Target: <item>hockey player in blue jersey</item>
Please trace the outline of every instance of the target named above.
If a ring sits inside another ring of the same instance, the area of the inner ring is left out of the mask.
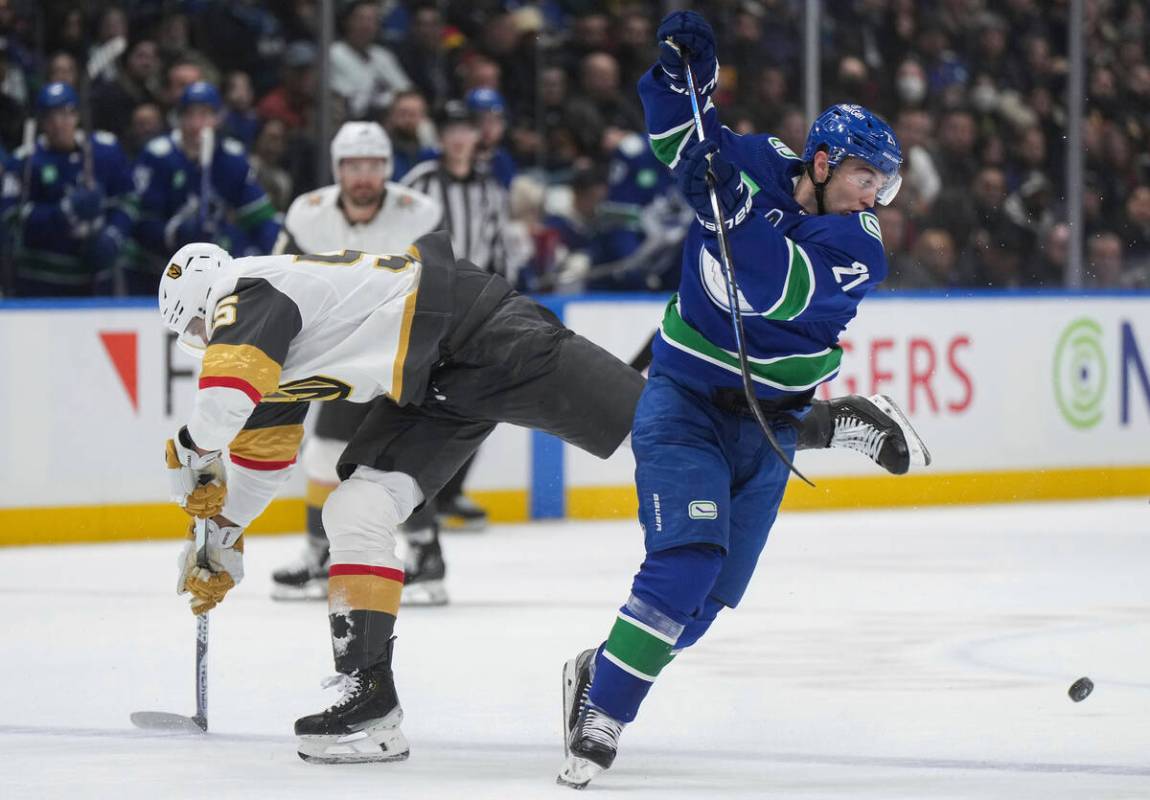
[[[202,174],[200,144],[204,129],[216,129],[220,122],[221,99],[215,87],[203,81],[186,86],[179,100],[178,127],[173,133],[153,139],[139,156],[133,174],[139,198],[140,216],[135,232],[141,250],[128,273],[131,293],[154,293],[169,254],[185,244],[198,241],[213,241],[233,254],[248,256],[271,253],[280,228],[274,207],[257,180],[241,144],[233,139],[215,136],[205,181]]]
[[[114,135],[103,131],[79,131],[78,97],[70,85],[52,82],[41,89],[35,102],[40,132],[31,149],[20,147],[9,161],[3,189],[5,224],[15,230],[14,256],[15,268],[13,291],[18,296],[80,296],[111,293],[115,268],[131,230],[132,200],[129,163]]]
[[[674,12],[659,27],[660,60],[639,82],[652,149],[671,169],[698,218],[684,244],[680,292],[669,302],[654,348],[650,377],[638,405],[632,431],[640,519],[647,553],[605,643],[571,660],[563,669],[567,759],[557,780],[579,789],[613,762],[621,730],[634,718],[653,681],[678,652],[699,640],[722,608],[739,605],[782,500],[789,473],[787,464],[768,444],[746,401],[707,180],[711,170],[731,250],[751,375],[757,398],[786,457],[794,458],[797,419],[807,411],[816,386],[837,374],[842,352],[837,340],[862,300],[887,274],[880,229],[870,208],[892,200],[899,186],[900,147],[888,124],[856,105],[833,106],[815,120],[801,158],[770,135],[740,136],[720,125],[710,95],[718,72],[712,29],[695,12]],[[696,136],[683,52],[687,53],[703,116],[704,142]],[[915,462],[924,464],[921,442],[915,440]]]

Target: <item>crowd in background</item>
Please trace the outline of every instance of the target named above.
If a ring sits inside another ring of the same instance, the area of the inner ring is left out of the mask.
[[[437,153],[444,114],[463,100],[480,135],[474,169],[491,171],[505,188],[508,220],[502,270],[525,289],[664,289],[675,283],[676,245],[687,221],[670,179],[646,146],[635,83],[656,58],[653,35],[662,7],[628,2],[477,0],[337,2],[337,38],[331,49],[329,87],[319,83],[317,0],[94,0],[0,0],[0,162],[4,165],[1,238],[10,294],[13,280],[32,246],[43,165],[22,152],[25,119],[50,112],[65,100],[42,94],[58,82],[72,88],[93,129],[112,133],[124,163],[125,182],[107,172],[44,196],[54,204],[41,221],[61,241],[70,236],[70,293],[154,291],[165,248],[202,233],[192,191],[179,207],[149,202],[139,165],[158,158],[154,142],[188,125],[190,87],[204,81],[218,90],[218,106],[191,92],[217,113],[219,135],[244,157],[271,210],[284,211],[294,197],[318,186],[317,119],[321,92],[329,92],[333,130],[347,119],[379,120],[393,140],[396,179]],[[825,4],[821,31],[822,105],[846,101],[866,104],[893,123],[904,149],[904,184],[896,203],[877,210],[892,267],[889,288],[1062,286],[1069,242],[1064,195],[1068,1],[1051,0],[839,0]],[[1096,287],[1150,287],[1150,75],[1148,6],[1139,0],[1086,0],[1085,284]],[[713,0],[687,4],[709,17],[719,36],[720,82],[714,98],[724,123],[738,132],[770,132],[801,153],[809,121],[801,109],[802,0]],[[253,253],[263,247],[272,218],[254,212],[256,199],[237,190],[235,202],[211,207]],[[114,265],[133,281],[96,280]],[[96,242],[107,226],[116,241]],[[93,271],[83,286],[77,269]]]

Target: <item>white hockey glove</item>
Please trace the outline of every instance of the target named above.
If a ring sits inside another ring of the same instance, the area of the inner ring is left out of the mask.
[[[208,519],[221,513],[226,497],[226,478],[221,451],[212,451],[202,455],[198,454],[186,428],[182,427],[174,439],[167,440],[165,458],[168,469],[171,489],[171,499],[181,506],[190,516]]]
[[[207,553],[209,568],[199,567],[197,560],[198,556],[194,535],[195,523],[190,524],[188,537],[179,556],[177,594],[191,593],[190,605],[193,615],[200,615],[212,609],[222,601],[227,592],[243,579],[243,528],[239,526],[222,526],[209,518],[206,522],[207,528]]]

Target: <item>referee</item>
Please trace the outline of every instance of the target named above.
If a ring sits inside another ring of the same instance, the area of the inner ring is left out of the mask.
[[[437,201],[443,209],[443,215],[437,228],[449,231],[455,256],[467,260],[487,271],[500,274],[515,286],[517,267],[507,264],[504,233],[509,217],[509,201],[507,192],[497,178],[479,162],[480,133],[477,120],[462,101],[450,101],[445,105],[441,126],[442,151],[440,157],[416,165],[401,179],[403,184]],[[487,514],[462,494],[462,485],[472,462],[468,461],[444,488],[438,498],[438,511],[443,528],[460,530],[482,530],[487,524]]]

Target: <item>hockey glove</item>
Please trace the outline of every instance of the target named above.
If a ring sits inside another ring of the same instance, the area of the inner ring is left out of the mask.
[[[709,95],[713,90],[717,80],[718,66],[715,54],[715,38],[711,26],[701,15],[692,11],[676,11],[666,16],[659,27],[656,36],[660,52],[659,63],[673,89],[684,94],[689,92],[683,56],[688,57],[697,92],[701,95]],[[686,53],[681,54],[667,44],[668,37]]]
[[[89,239],[86,255],[94,270],[99,271],[112,268],[120,254],[123,244],[123,234],[117,229],[113,227],[105,227]]]
[[[77,238],[88,236],[95,228],[99,227],[99,221],[102,213],[104,197],[102,192],[97,189],[89,189],[82,186],[76,186],[69,190],[61,202],[60,207],[71,229],[71,234]]]
[[[679,186],[685,198],[695,211],[700,223],[710,232],[716,229],[707,178],[708,171],[713,173],[716,193],[723,219],[727,228],[732,229],[743,222],[750,215],[751,197],[738,169],[719,154],[717,144],[711,141],[692,143],[683,151],[680,162],[676,169]]]
[[[228,592],[243,579],[243,529],[238,526],[221,526],[209,518],[207,523],[207,552],[209,568],[199,567],[197,560],[198,556],[194,539],[194,521],[189,527],[188,539],[184,544],[179,557],[178,594],[191,593],[190,604],[193,615],[200,615],[210,610],[220,603]]]
[[[226,477],[220,451],[213,451],[203,455],[197,453],[186,427],[180,429],[176,438],[167,440],[165,454],[171,488],[171,499],[176,502],[192,517],[211,518],[221,513],[226,497]]]

